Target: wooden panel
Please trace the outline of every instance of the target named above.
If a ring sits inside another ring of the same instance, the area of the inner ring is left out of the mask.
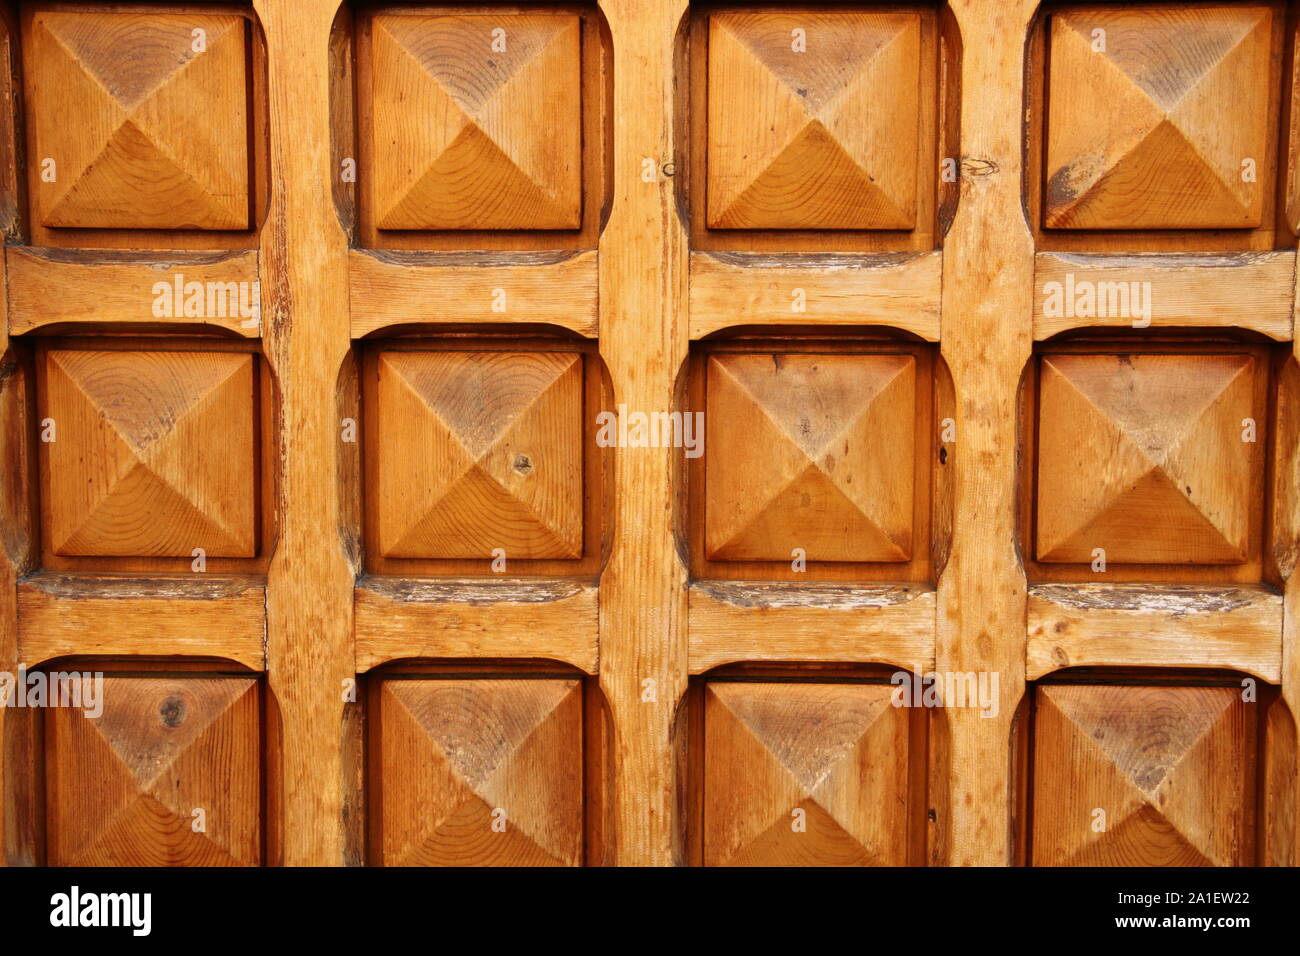
[[[1207,587],[1084,584],[1078,585],[1042,585],[1029,588],[1027,674],[1030,680],[1062,668],[1076,666],[1209,668],[1243,670],[1273,684],[1281,681],[1282,598],[1263,587]]]
[[[706,465],[705,548],[710,560],[789,561],[797,547],[812,561],[908,561],[912,553],[913,483],[916,362],[910,355],[842,355],[775,353],[713,355],[708,362],[707,420],[711,436]]]
[[[212,556],[252,557],[256,548],[254,360],[249,354],[219,352],[52,350],[45,354],[42,417],[53,421],[55,440],[41,443],[43,530],[51,550],[60,555],[129,556],[190,556],[197,547]]]
[[[135,578],[75,576],[48,573],[31,576],[18,585],[18,650],[20,663],[28,667],[68,655],[107,657],[170,656],[220,657],[260,671],[265,667],[265,587],[254,578],[206,575],[182,578]]]
[[[379,690],[379,764],[373,768],[380,795],[372,843],[381,857],[376,862],[391,866],[578,866],[583,859],[582,691],[580,681],[557,679],[434,680],[384,679]]]
[[[377,432],[372,450],[378,456],[375,516],[380,550],[385,557],[492,558],[496,549],[503,549],[507,559],[579,558],[583,548],[583,488],[582,355],[572,352],[384,352],[378,356]]]
[[[1253,841],[1248,831],[1253,817],[1254,738],[1252,711],[1242,701],[1239,687],[1142,687],[1138,686],[1041,686],[1036,693],[1033,798],[1033,864],[1041,866],[1241,866],[1253,863]]]
[[[387,327],[418,323],[448,323],[469,322],[488,324],[547,323],[593,338],[598,332],[597,259],[595,252],[466,254],[353,250],[349,254],[349,284],[353,337],[360,338]]]
[[[830,584],[695,582],[689,590],[689,673],[700,674],[722,664],[745,661],[806,662],[834,661],[883,662],[905,668],[930,669],[934,664],[935,600],[933,591],[909,585],[870,587]]]
[[[356,671],[363,672],[389,661],[420,658],[549,659],[567,663],[587,673],[596,673],[598,658],[597,611],[598,589],[591,583],[537,579],[453,581],[367,577],[355,591]]]
[[[247,24],[244,17],[204,13],[39,11],[33,17],[28,58],[32,160],[39,164],[53,159],[55,175],[32,178],[38,219],[47,227],[169,229],[246,229],[250,226],[249,125],[247,106]],[[204,31],[204,49],[196,50],[195,29]]]
[[[1114,354],[1110,355],[1054,355],[1043,358],[1040,386],[1036,549],[1041,561],[1089,563],[1102,548],[1107,563],[1241,564],[1248,559],[1253,518],[1251,487],[1257,487],[1262,461],[1258,442],[1242,441],[1245,418],[1266,421],[1266,407],[1256,407],[1256,362],[1245,354],[1201,355]]]
[[[885,684],[709,683],[705,703],[703,859],[707,866],[903,865],[907,862],[908,776],[908,718],[906,710],[891,706],[892,687]]]
[[[804,254],[768,255],[749,253],[694,252],[691,257],[691,337],[693,341],[734,326],[788,326],[793,324],[824,326],[888,326],[912,333],[925,341],[938,342],[942,253],[938,250],[914,255],[832,256]]]
[[[376,15],[372,29],[374,83],[372,117],[374,126],[377,226],[382,229],[577,229],[581,224],[582,168],[581,124],[573,120],[581,114],[580,24],[577,15],[500,13],[473,16]]]
[[[103,714],[89,720],[77,709],[49,708],[46,719],[48,775],[49,857],[50,865],[100,866],[216,866],[255,865],[261,862],[260,815],[261,772],[258,681],[247,678],[207,678],[194,676],[140,677],[104,677]]]
[[[717,229],[911,229],[916,225],[920,97],[921,24],[918,12],[821,12],[803,11],[719,12],[709,16],[708,226]],[[877,95],[882,88],[891,91],[886,99]]]
[[[141,326],[196,325],[209,326],[254,339],[261,329],[258,277],[258,253],[254,251],[227,253],[173,253],[163,257],[135,252],[77,252],[7,245],[5,249],[9,280],[8,324],[12,335],[69,323],[108,327],[126,324]]]
[[[1276,252],[1230,253],[1216,256],[1189,254],[1105,255],[1074,253],[1037,253],[1035,270],[1034,339],[1045,340],[1065,330],[1086,327],[1171,328],[1194,327],[1251,329],[1277,341],[1290,341],[1293,334],[1292,310],[1295,290],[1296,256],[1294,249]]]
[[[1266,5],[1199,5],[1128,7],[1084,6],[1061,9],[1051,15],[1044,222],[1047,227],[1071,229],[1145,229],[1250,228],[1262,225],[1264,193],[1271,187],[1268,127],[1270,99],[1262,94],[1276,84],[1271,65],[1273,10]],[[1259,171],[1248,180],[1242,171],[1248,159]]]

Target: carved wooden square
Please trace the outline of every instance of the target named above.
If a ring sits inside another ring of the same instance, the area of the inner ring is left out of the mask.
[[[709,16],[708,89],[707,223],[713,229],[911,229],[916,225],[920,107],[921,18],[917,11],[808,11],[722,11]]]
[[[1258,440],[1266,410],[1257,406],[1256,359],[1248,354],[1065,354],[1044,356],[1040,375],[1036,552],[1039,561],[1093,563],[1101,556],[1109,563],[1234,565],[1250,559],[1253,491],[1257,486],[1260,440],[1248,441],[1254,420]]]
[[[372,24],[373,87],[370,108],[373,126],[376,221],[380,230],[573,230],[581,226],[582,170],[581,23],[576,14],[486,12],[481,15],[378,14]]]
[[[252,557],[256,552],[255,358],[249,353],[215,352],[55,349],[45,352],[43,393],[41,454],[44,534],[48,548],[56,555],[122,557],[189,557],[199,548],[209,557]]]
[[[383,682],[379,695],[380,743],[375,771],[381,775],[380,831],[375,842],[387,866],[576,866],[582,863],[583,823],[582,692],[580,681],[567,679],[390,679]]]
[[[376,456],[378,542],[384,558],[492,558],[499,548],[507,559],[580,558],[583,552],[583,357],[571,352],[479,352],[383,351],[377,360]]]
[[[25,67],[31,74],[32,99],[26,114],[34,132],[27,161],[40,169],[32,183],[37,220],[46,227],[236,230],[250,227],[250,181],[247,55],[248,21],[239,15],[191,12],[38,10],[33,16]]]
[[[873,684],[833,684],[713,682],[706,687],[705,716],[703,858],[706,866],[831,866],[904,865],[907,860],[908,712],[891,704],[892,686]]]
[[[1269,152],[1270,97],[1274,10],[1259,4],[1162,4],[1145,6],[1107,5],[1070,6],[1052,13],[1050,23],[1044,226],[1062,229],[1171,229],[1260,227],[1273,164]]]
[[[1033,864],[1044,866],[1241,866],[1252,864],[1248,824],[1253,772],[1251,708],[1242,701],[1240,687],[1145,687],[1103,685],[1095,686],[1045,686],[1037,689],[1033,782]]]
[[[912,556],[916,390],[916,359],[903,353],[870,355],[762,352],[711,355],[707,365],[705,548],[708,559],[720,561],[790,561],[794,548],[802,548],[808,561],[907,562]]]
[[[261,863],[261,732],[258,682],[252,678],[182,676],[108,677],[103,680],[102,715],[92,719],[76,708],[52,707],[46,711],[46,733],[49,864],[60,866],[247,866]]]

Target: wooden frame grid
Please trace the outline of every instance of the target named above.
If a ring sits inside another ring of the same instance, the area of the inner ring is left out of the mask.
[[[783,254],[692,250],[679,173],[691,160],[687,0],[601,0],[608,100],[609,199],[602,230],[563,252],[434,242],[399,251],[356,249],[346,189],[339,189],[340,57],[347,31],[338,0],[253,0],[266,47],[266,218],[241,253],[222,252],[222,242],[163,239],[143,249],[111,254],[8,245],[0,285],[4,363],[0,370],[0,541],[0,671],[73,657],[223,661],[264,674],[267,754],[264,861],[269,865],[361,865],[366,862],[364,696],[345,693],[360,674],[408,660],[423,673],[510,672],[517,661],[561,662],[588,676],[583,692],[601,698],[600,775],[600,837],[585,844],[586,864],[681,865],[699,860],[687,796],[700,749],[695,679],[764,664],[813,682],[826,664],[1000,674],[995,717],[956,707],[911,717],[930,726],[924,749],[924,819],[908,850],[932,865],[1009,865],[1024,859],[1025,724],[1031,680],[1079,678],[1078,667],[1234,671],[1279,688],[1263,723],[1260,759],[1271,797],[1260,804],[1258,859],[1293,866],[1298,860],[1296,720],[1300,704],[1300,384],[1293,331],[1300,291],[1292,242],[1191,256],[1183,243],[1074,252],[1041,248],[1025,202],[1038,168],[1021,120],[1034,111],[1036,0],[951,0],[938,14],[937,96],[961,123],[950,203],[936,191],[941,250],[860,256],[827,247]],[[687,487],[678,449],[617,449],[608,473],[609,553],[579,576],[474,580],[426,575],[388,582],[365,576],[359,450],[341,439],[344,420],[360,418],[358,340],[410,332],[437,343],[447,331],[535,335],[544,324],[576,332],[605,367],[614,401],[648,411],[682,408],[692,343],[729,328],[777,339],[881,326],[937,344],[935,418],[952,437],[935,439],[930,575],[911,583],[692,580],[682,533]],[[1168,292],[1152,326],[1214,335],[1227,325],[1258,331],[1293,354],[1276,370],[1267,533],[1251,587],[1139,583],[1098,595],[1082,584],[1028,584],[1020,541],[1022,380],[1038,342],[1073,327],[1129,323],[1060,321],[1043,313],[1044,277],[1092,269],[1124,272],[1133,251],[1144,252],[1143,276]],[[20,358],[44,334],[190,336],[202,329],[259,352],[276,386],[270,504],[277,533],[264,567],[209,575],[59,571],[44,566],[33,510],[31,369]],[[261,324],[242,328],[222,317],[161,319],[149,313],[148,278],[191,269],[205,281],[261,280]],[[15,802],[37,758],[23,719],[0,707],[1,860],[37,863],[35,827]],[[25,173],[12,112],[1,120],[0,189],[18,197]],[[22,67],[12,13],[0,46],[5,77]],[[4,222],[11,241],[25,234],[17,212]],[[802,289],[807,310],[791,313],[794,289]],[[493,311],[494,290],[505,290],[506,312]]]

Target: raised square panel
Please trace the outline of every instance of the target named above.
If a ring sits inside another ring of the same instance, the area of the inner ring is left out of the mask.
[[[256,547],[254,356],[244,353],[106,350],[51,350],[45,354],[42,419],[51,420],[54,440],[41,443],[44,531],[52,553],[70,556],[191,556],[198,547],[209,557],[253,557]]]
[[[392,679],[383,681],[379,695],[380,745],[375,771],[382,775],[378,841],[383,866],[576,866],[582,863],[583,825],[582,687],[579,681],[566,679]]]
[[[92,719],[76,708],[50,707],[46,715],[48,863],[59,866],[255,866],[261,863],[261,739],[258,682],[251,678],[159,677],[107,677],[102,682],[102,715]]]
[[[27,160],[42,170],[32,183],[39,222],[48,227],[237,230],[250,227],[247,20],[241,16],[201,13],[45,11],[34,13],[25,68],[30,72],[28,122],[34,126],[34,148]]]
[[[1051,14],[1044,225],[1062,229],[1164,229],[1260,227],[1271,159],[1268,154],[1273,10],[1260,4],[1196,4],[1131,7],[1122,5],[1068,7]],[[1243,176],[1247,164],[1256,174]]]
[[[804,866],[903,865],[907,862],[908,750],[908,716],[905,709],[891,706],[892,687],[886,685],[714,682],[707,686],[705,708],[703,854],[705,866]]]
[[[378,228],[393,230],[577,229],[581,225],[582,173],[580,18],[574,14],[489,14],[452,16],[385,14],[373,17],[372,112]]]
[[[1038,441],[1037,556],[1040,561],[1090,563],[1101,548],[1108,563],[1232,565],[1248,561],[1258,443],[1242,441],[1246,418],[1263,419],[1263,409],[1255,409],[1256,359],[1246,354],[1061,354],[1041,359]]]
[[[708,89],[707,223],[713,229],[911,229],[916,225],[919,122],[921,22],[919,12],[815,11],[722,11],[709,16]]]
[[[1041,866],[1242,866],[1252,864],[1248,825],[1253,773],[1251,719],[1238,687],[1146,687],[1101,685],[1039,687],[1036,696],[1033,784],[1033,864]]]
[[[496,549],[504,550],[506,559],[579,558],[583,552],[583,357],[575,352],[381,352],[377,364],[376,467],[378,539],[382,556],[393,558],[491,558]]]
[[[916,359],[903,354],[851,355],[764,352],[748,354],[715,354],[708,359],[705,546],[710,561],[790,561],[793,548],[803,548],[809,561],[906,562],[912,554]]]

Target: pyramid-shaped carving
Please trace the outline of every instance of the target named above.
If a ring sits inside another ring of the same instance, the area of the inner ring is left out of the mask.
[[[51,864],[82,866],[231,866],[260,864],[260,785],[261,743],[257,681],[245,678],[109,678],[104,679],[102,716],[89,720],[78,709],[52,708],[49,712],[50,813],[49,818]]]
[[[382,686],[382,861],[388,866],[575,866],[581,863],[583,825],[582,694],[578,680],[388,680]]]
[[[33,164],[54,160],[55,181],[36,180],[33,185],[41,222],[48,227],[170,229],[247,229],[250,224],[246,44],[247,20],[235,15],[138,12],[40,12],[34,14],[30,68],[35,93],[28,116],[35,129]],[[204,31],[202,52],[195,51],[195,30]]]
[[[1127,9],[1121,5],[1061,9],[1051,17],[1044,223],[1047,227],[1069,229],[1247,228],[1260,226],[1268,170],[1268,89],[1271,83],[1272,10],[1264,5],[1196,5],[1163,7],[1158,11]],[[1243,161],[1253,160],[1255,176],[1243,182]]]
[[[373,126],[378,228],[398,230],[443,229],[575,229],[580,226],[582,183],[580,19],[576,14],[522,14],[447,16],[380,14],[373,19]]]
[[[500,547],[509,559],[581,557],[583,549],[582,356],[576,353],[438,352],[385,352],[379,358],[378,425],[379,543],[384,556],[400,558],[488,558]]]
[[[772,684],[715,682],[708,685],[705,710],[704,863],[710,866],[804,866],[901,865],[906,862],[907,712],[890,704],[892,687],[861,684]]]
[[[834,355],[795,353],[714,354],[708,364],[705,536],[706,551],[711,560],[790,560],[792,549],[803,548],[809,561],[906,561],[911,557],[914,483],[915,360],[909,355]]]
[[[48,353],[45,368],[45,416],[53,420],[56,440],[40,446],[46,457],[45,529],[54,553],[72,556],[191,556],[195,548],[203,548],[208,557],[252,557],[255,552],[254,358],[247,353],[54,350]]]
[[[920,17],[916,12],[749,12],[731,11],[711,14],[709,31],[707,223],[714,229],[910,229],[915,227],[920,105]]]
[[[1250,507],[1258,444],[1241,441],[1244,418],[1263,419],[1263,410],[1254,410],[1255,362],[1250,355],[1111,355],[1057,355],[1044,358],[1041,365],[1037,508],[1037,552],[1039,560],[1051,562],[1092,562],[1094,548],[1104,548],[1108,562],[1148,564],[1169,563],[1234,564],[1246,561],[1250,537]]]
[[[1248,714],[1237,687],[1144,687],[1096,685],[1039,687],[1035,720],[1033,851],[1035,865],[1110,866],[1242,866],[1250,863],[1246,834],[1248,775],[1253,765],[1246,755]]]

